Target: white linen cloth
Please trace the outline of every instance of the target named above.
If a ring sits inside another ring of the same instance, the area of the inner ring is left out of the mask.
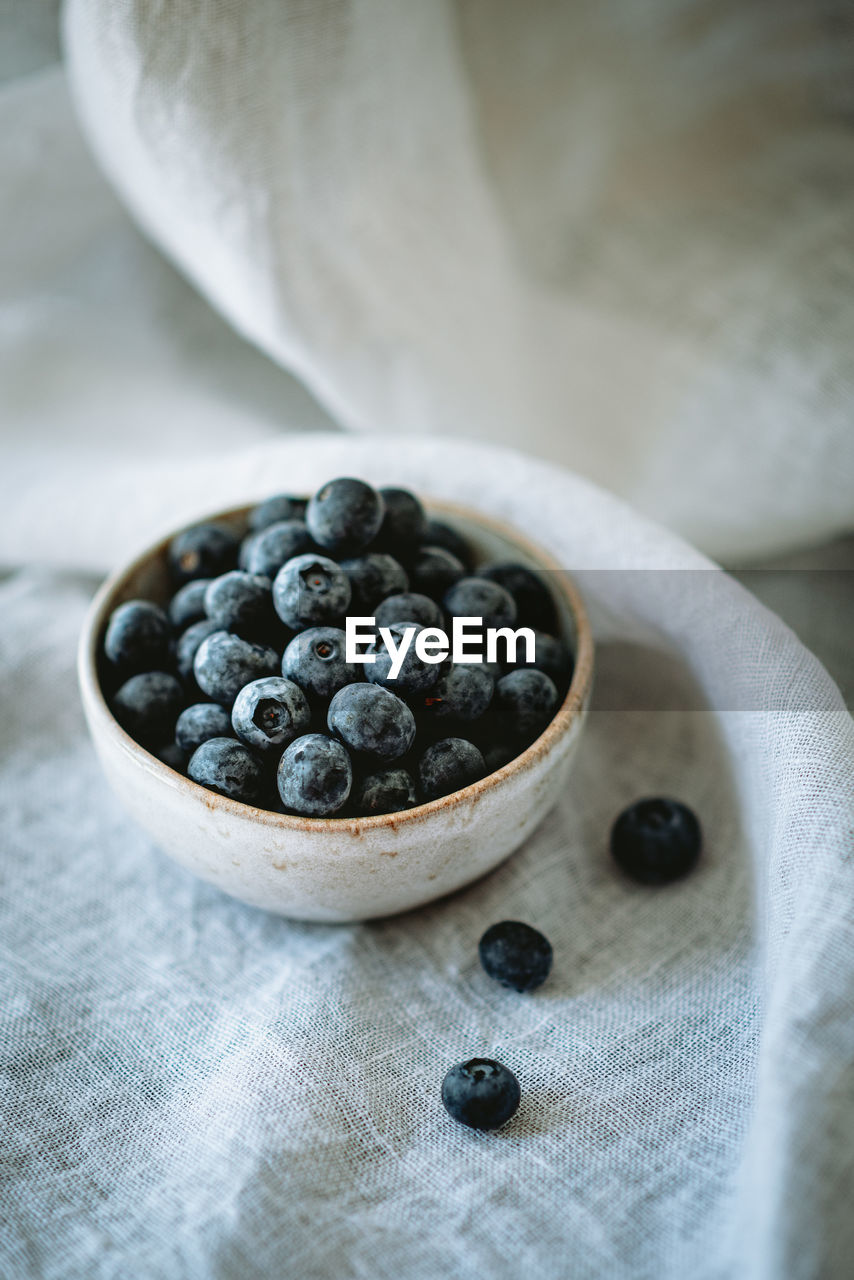
[[[481,445],[434,440],[306,435],[197,464],[187,458],[122,475],[116,467],[100,503],[94,482],[65,528],[63,563],[78,543],[89,568],[122,554],[131,524],[148,537],[163,520],[285,486],[307,491],[333,472],[356,473],[469,503],[514,522],[580,573],[600,634],[597,699],[566,798],[505,867],[459,895],[399,919],[339,928],[290,924],[237,904],[170,864],[120,812],[99,775],[73,691],[74,642],[92,581],[46,569],[13,575],[0,587],[4,632],[3,890],[0,1043],[5,1069],[0,1275],[28,1276],[309,1277],[685,1277],[767,1280],[845,1275],[854,1245],[848,1191],[854,1167],[854,802],[854,727],[831,680],[782,624],[685,544],[560,467]],[[641,794],[675,794],[697,810],[707,834],[703,865],[687,882],[653,893],[620,880],[608,862],[607,834],[616,812]],[[481,1136],[458,1128],[442,1111],[438,1089],[447,1067],[474,1054],[502,1059],[521,1079],[523,1107],[504,1132]],[[479,969],[475,946],[484,927],[506,917],[532,921],[552,939],[557,960],[548,986],[526,998],[496,987]]]
[[[854,1163],[854,870],[854,731],[831,680],[784,626],[686,544],[577,476],[519,453],[447,440],[275,436],[282,426],[323,426],[324,416],[294,382],[240,342],[136,235],[80,145],[60,75],[52,71],[0,91],[2,311],[0,315],[0,566],[0,813],[0,1275],[13,1277],[386,1278],[647,1277],[752,1280],[848,1276],[854,1241],[848,1202]],[[282,487],[305,488],[344,470],[458,499],[514,521],[575,569],[595,612],[599,642],[596,701],[565,800],[506,866],[460,895],[397,920],[335,928],[287,923],[232,902],[174,866],[127,820],[104,787],[73,690],[75,637],[98,575],[179,520]],[[707,836],[701,868],[685,884],[650,893],[615,877],[606,853],[608,826],[625,802],[652,792],[676,794],[697,809]],[[444,1116],[437,1092],[446,1067],[474,1053],[502,1057],[521,1079],[524,1103],[513,1123],[497,1135],[468,1134]],[[550,983],[527,999],[493,986],[477,966],[476,941],[487,924],[509,916],[531,920],[551,937],[557,958]],[[836,527],[813,498],[801,524],[803,489],[771,540]],[[820,417],[810,421],[821,451],[839,440]],[[818,398],[837,396],[836,374]]]
[[[100,162],[138,220],[237,329],[302,378],[339,422],[359,429],[472,436],[525,447],[593,478],[719,558],[765,553],[842,532],[854,522],[851,335],[854,329],[851,240],[854,200],[850,94],[854,62],[851,18],[835,4],[657,1],[653,4],[498,0],[447,0],[415,5],[386,0],[178,0],[166,6],[143,0],[68,0],[65,43],[77,107]]]

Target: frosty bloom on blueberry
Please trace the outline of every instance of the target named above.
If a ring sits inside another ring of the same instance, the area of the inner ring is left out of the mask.
[[[306,524],[314,540],[321,546],[335,553],[355,554],[368,547],[380,530],[385,514],[383,497],[362,480],[347,477],[333,480],[322,486],[310,500],[306,510]]]
[[[277,775],[278,790],[283,804],[287,811],[311,817],[324,817],[333,815],[343,806],[349,796],[352,784],[352,765],[347,752],[340,743],[321,734],[307,734],[292,742],[283,754],[279,763]]]
[[[300,686],[306,694],[320,700],[331,699],[341,688],[362,679],[361,667],[347,661],[345,635],[342,630],[332,627],[312,627],[297,634],[286,647],[282,659],[282,673]]]
[[[237,696],[232,711],[232,726],[235,733],[244,743],[265,754],[280,750],[308,729],[311,717],[307,698],[297,684],[283,677],[268,677],[253,681],[242,688]]]
[[[226,709],[219,704],[211,702],[191,705],[181,712],[175,724],[175,742],[182,752],[191,754],[205,742],[213,738],[232,737],[232,728],[231,717]]]
[[[229,798],[247,803],[253,803],[260,795],[263,785],[263,770],[259,759],[244,744],[229,738],[212,738],[200,745],[191,757],[188,766],[188,775],[194,781]]]
[[[349,579],[340,566],[327,557],[305,553],[294,557],[285,563],[278,572],[273,584],[273,601],[276,611],[283,622],[296,631],[309,626],[338,623],[344,616],[350,603],[351,591]]]
[[[234,516],[203,521],[177,534],[166,549],[165,565],[172,587],[154,600],[126,600],[109,617],[101,647],[101,678],[117,720],[144,747],[195,782],[232,800],[311,818],[371,816],[404,811],[462,790],[526,750],[556,713],[572,676],[572,656],[558,627],[558,610],[545,576],[514,560],[484,563],[477,550],[449,521],[430,518],[417,494],[401,487],[374,488],[361,478],[343,477],[327,482],[310,498],[280,492],[250,510],[241,525]]]
[[[312,538],[303,522],[295,520],[286,520],[269,525],[253,537],[246,540],[245,569],[251,574],[262,575],[272,580],[282,566],[295,556],[309,552],[312,548]]]

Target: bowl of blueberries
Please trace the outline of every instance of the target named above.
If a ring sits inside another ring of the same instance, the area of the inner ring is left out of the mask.
[[[107,780],[127,809],[163,850],[190,870],[242,901],[292,918],[332,922],[366,919],[411,909],[457,889],[488,872],[520,846],[557,800],[564,787],[587,711],[593,675],[593,641],[582,600],[567,573],[522,534],[475,511],[431,501],[402,488],[376,489],[362,479],[340,476],[307,497],[279,494],[255,506],[230,510],[174,532],[110,576],[92,603],[80,638],[79,675],[85,714]]]

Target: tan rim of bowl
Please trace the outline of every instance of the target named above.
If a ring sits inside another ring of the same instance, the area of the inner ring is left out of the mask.
[[[489,530],[525,553],[537,567],[553,574],[570,609],[576,630],[575,666],[566,698],[542,734],[522,753],[496,771],[458,791],[404,811],[370,817],[310,818],[278,813],[238,802],[202,787],[160,761],[126,733],[111,712],[102,693],[97,668],[98,646],[115,597],[144,564],[163,555],[178,529],[136,557],[131,564],[109,576],[95,595],[84,623],[78,653],[78,676],[84,700],[105,726],[116,747],[175,790],[184,790],[210,808],[284,829],[312,832],[360,832],[385,827],[397,830],[402,825],[423,820],[432,813],[474,802],[498,782],[532,767],[546,753],[582,711],[592,684],[594,647],[592,633],[582,598],[571,578],[548,553],[512,527],[465,506],[426,499],[428,512],[460,518]],[[235,520],[245,516],[253,507],[249,504],[203,518]]]

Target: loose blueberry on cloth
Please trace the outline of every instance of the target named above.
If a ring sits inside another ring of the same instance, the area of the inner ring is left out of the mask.
[[[231,798],[307,817],[380,814],[403,810],[465,787],[519,754],[546,728],[570,682],[572,665],[549,587],[539,573],[514,562],[487,562],[481,575],[466,539],[449,525],[428,521],[419,497],[400,486],[376,489],[361,479],[345,477],[324,483],[309,500],[280,493],[251,508],[242,539],[217,519],[196,524],[173,537],[167,550],[174,590],[165,610],[156,601],[130,600],[112,611],[103,642],[105,689],[128,677],[110,696],[113,709],[123,726],[171,767],[186,770],[191,779]],[[535,638],[530,662],[524,640],[477,664],[424,656],[419,646],[431,629],[451,629],[455,617],[480,620],[483,627],[526,626]],[[345,629],[349,615],[375,618],[366,642],[370,663],[348,662]],[[231,736],[240,740],[240,750],[225,745]]]
[[[521,1096],[520,1083],[505,1065],[493,1060],[475,1058],[451,1068],[443,1080],[441,1090],[442,1101],[449,1115],[461,1124],[475,1129],[490,1130],[498,1128],[507,1122],[517,1111]]]
[[[546,937],[538,930],[523,922],[506,920],[492,925],[481,937],[478,947],[480,961],[486,973],[501,984],[521,992],[535,989],[543,984],[551,971],[553,956],[552,946]]]
[[[613,857],[623,871],[639,882],[652,885],[668,883],[689,873],[695,866],[700,856],[702,841],[700,824],[695,814],[684,803],[663,797],[657,797],[637,801],[624,810],[617,818],[612,828],[610,846]]]

